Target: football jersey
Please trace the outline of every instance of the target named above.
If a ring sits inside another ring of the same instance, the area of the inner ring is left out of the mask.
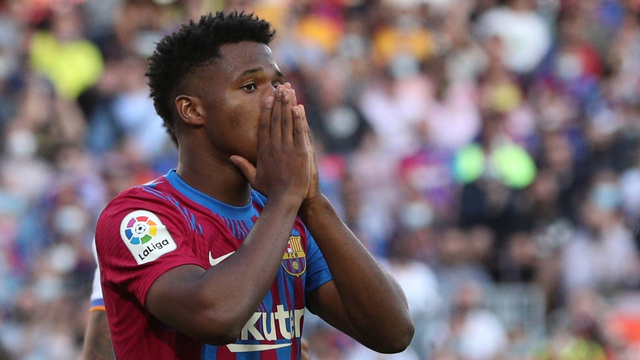
[[[178,332],[154,317],[145,307],[147,293],[154,280],[173,267],[191,264],[207,269],[230,257],[238,249],[258,219],[267,199],[253,190],[250,203],[243,207],[235,207],[220,202],[189,186],[173,171],[146,185],[135,187],[121,193],[109,203],[99,218],[96,231],[96,242],[104,301],[117,359],[172,359],[188,360],[193,359],[299,359],[301,338],[305,309],[305,296],[332,278],[322,254],[300,219],[296,219],[278,273],[264,299],[244,327],[235,343],[219,346],[205,344]]]

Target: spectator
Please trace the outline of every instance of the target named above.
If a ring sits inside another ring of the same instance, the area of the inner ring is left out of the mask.
[[[32,65],[34,69],[48,77],[52,82],[59,96],[69,99],[75,99],[84,91],[98,81],[103,69],[103,60],[100,52],[96,45],[84,38],[82,19],[82,15],[79,8],[74,6],[63,6],[54,8],[51,27],[50,31],[44,31],[35,33],[31,42],[30,52]]]
[[[451,314],[448,338],[441,352],[453,354],[459,358],[474,360],[487,360],[500,358],[506,354],[508,339],[505,327],[496,315],[483,307],[483,290],[478,283],[470,281],[460,285],[455,291],[455,296],[453,300]]]
[[[583,205],[582,218],[584,225],[575,235],[571,241],[565,245],[563,252],[563,274],[569,294],[581,290],[612,291],[636,286],[639,280],[640,260],[637,246],[634,241],[631,231],[625,227],[623,218],[620,208],[620,195],[616,175],[608,170],[599,170],[589,190],[588,196]]]
[[[551,34],[542,17],[536,13],[536,2],[532,0],[508,0],[508,6],[492,8],[482,15],[478,22],[479,32],[483,38],[488,39],[498,37],[505,45],[502,57],[508,69],[517,73],[525,75],[532,73],[540,63],[551,47]]]

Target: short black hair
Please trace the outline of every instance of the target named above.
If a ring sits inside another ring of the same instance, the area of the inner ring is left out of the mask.
[[[182,26],[178,31],[166,36],[158,43],[154,52],[148,59],[148,69],[146,73],[150,90],[150,96],[153,100],[156,111],[163,120],[165,126],[173,141],[177,143],[174,131],[173,101],[172,94],[180,83],[199,68],[217,58],[221,56],[220,49],[221,45],[237,43],[244,41],[251,41],[268,45],[273,38],[275,33],[271,28],[270,23],[251,14],[234,11],[226,14],[220,11],[214,15],[210,13],[202,16],[197,23],[192,20]]]

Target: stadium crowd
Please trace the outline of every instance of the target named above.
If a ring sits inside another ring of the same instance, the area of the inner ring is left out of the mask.
[[[277,62],[306,108],[315,143],[323,189],[340,210],[342,217],[404,287],[417,330],[410,349],[394,356],[373,354],[306,312],[304,337],[310,342],[312,358],[322,360],[390,359],[461,360],[640,360],[640,239],[635,230],[640,214],[640,0],[4,0],[0,2],[0,359],[77,359],[81,352],[93,270],[91,243],[97,217],[107,202],[120,191],[165,173],[176,164],[176,151],[148,97],[144,71],[155,41],[205,12],[226,9],[244,9],[272,22],[277,31],[273,49]]]

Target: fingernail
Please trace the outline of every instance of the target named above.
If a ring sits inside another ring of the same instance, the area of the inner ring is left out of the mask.
[[[277,90],[276,91],[276,98],[278,98],[278,99],[282,97],[283,92],[283,88],[282,86],[278,86]]]
[[[299,109],[296,107],[295,107],[292,109],[294,116],[299,117]]]
[[[274,100],[274,97],[270,96],[265,100],[264,104],[265,108],[271,108],[273,104]]]
[[[282,96],[282,98],[284,102],[288,101],[289,97],[289,92],[287,91],[283,91]]]

